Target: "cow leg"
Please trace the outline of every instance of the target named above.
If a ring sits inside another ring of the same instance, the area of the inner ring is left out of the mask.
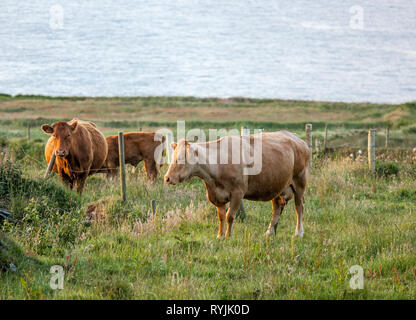
[[[305,174],[300,177],[299,177],[295,179],[294,177],[294,185],[295,205],[297,217],[297,222],[295,234],[296,236],[303,237],[304,232],[302,219],[303,215],[304,207],[304,195],[306,187],[306,176]]]
[[[67,175],[63,172],[62,172],[60,176],[61,178],[61,180],[65,186],[71,190],[72,190],[74,185],[74,181]]]
[[[146,171],[146,175],[147,179],[153,182],[156,180],[157,174],[158,173],[156,163],[154,160],[147,160],[147,158],[144,162],[144,166]]]
[[[115,167],[108,169],[107,178],[108,181],[115,180],[116,180],[118,171],[118,168],[113,168]]]
[[[80,194],[82,194],[86,180],[89,174],[90,173],[83,173],[79,175],[77,179],[77,192]]]
[[[218,233],[217,238],[222,238],[220,237],[224,236],[225,230],[225,224],[226,214],[225,205],[217,207],[217,212],[219,220],[219,229]]]
[[[277,225],[283,210],[286,204],[286,202],[284,198],[280,195],[270,201],[272,202],[272,218],[268,228],[266,232],[266,235],[272,235],[276,233]]]
[[[278,223],[279,220],[284,208],[291,199],[293,198],[294,194],[294,189],[292,185],[289,185],[281,194],[271,201],[272,203],[272,219],[269,226],[268,230],[266,231],[266,235],[271,235],[276,232],[277,227]]]
[[[71,179],[69,181],[69,186],[70,190],[73,190],[74,186],[74,181],[75,180]]]
[[[107,181],[110,182],[111,180],[115,180],[118,172],[118,164],[112,161],[108,160],[107,161],[107,165],[106,163],[107,169]]]
[[[105,171],[107,182],[110,182],[111,178],[111,170],[110,168],[106,168],[106,171]]]
[[[243,194],[241,193],[233,193],[231,196],[230,205],[229,209],[228,209],[226,217],[227,221],[227,228],[226,232],[225,237],[230,237],[232,233],[232,227],[236,213],[240,207],[241,202],[243,198]]]
[[[77,192],[81,195],[83,191],[86,179],[81,179],[83,180],[79,180],[77,184]]]
[[[111,169],[111,178],[114,180],[116,180],[118,175],[119,170],[118,168],[115,168]]]

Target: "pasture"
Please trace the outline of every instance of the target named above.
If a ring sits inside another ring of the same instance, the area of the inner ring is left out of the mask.
[[[14,97],[3,96],[0,101],[0,146],[9,150],[9,160],[0,159],[0,208],[12,210],[15,223],[2,223],[0,241],[7,248],[0,248],[0,299],[414,299],[416,295],[416,160],[411,150],[416,145],[415,104],[385,105],[244,99],[151,98],[79,98]],[[216,239],[218,221],[215,208],[207,201],[203,181],[195,178],[188,182],[174,186],[163,185],[162,177],[168,168],[165,164],[155,184],[146,183],[143,169],[132,174],[128,165],[127,186],[127,202],[121,202],[119,181],[107,182],[104,175],[95,175],[88,179],[82,196],[65,189],[55,173],[46,182],[42,177],[46,167],[43,151],[47,136],[40,131],[40,124],[60,119],[69,120],[73,117],[94,121],[107,137],[119,131],[152,130],[166,126],[174,129],[177,120],[186,120],[187,128],[239,128],[242,124],[268,131],[287,128],[304,137],[304,123],[312,122],[314,138],[320,139],[326,122],[330,125],[329,147],[365,148],[367,128],[380,128],[376,147],[383,146],[383,128],[391,126],[391,150],[378,149],[377,174],[369,173],[366,155],[353,161],[349,156],[350,150],[336,150],[325,156],[316,151],[305,197],[304,238],[294,237],[296,217],[292,200],[284,210],[275,236],[269,238],[264,235],[270,219],[271,205],[267,202],[243,201],[248,215],[244,220],[237,219],[231,239]],[[65,271],[64,290],[52,290],[49,286],[51,265],[62,265]],[[364,290],[351,290],[349,267],[360,265],[364,271]],[[26,139],[28,119],[32,124],[30,142]],[[157,200],[156,215],[151,214],[151,200]],[[96,212],[92,219],[87,213],[92,211]]]

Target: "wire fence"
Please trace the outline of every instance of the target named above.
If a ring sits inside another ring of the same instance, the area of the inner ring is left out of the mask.
[[[344,132],[335,128],[327,130],[326,140],[325,137],[325,131],[316,131],[312,130],[312,135],[311,148],[313,153],[326,152],[333,152],[344,149],[348,151],[355,149],[357,151],[361,149],[363,153],[366,153],[368,142],[368,130],[364,130],[352,129]],[[375,146],[376,150],[380,150],[407,151],[416,153],[416,134],[409,134],[399,133],[385,129],[376,131],[375,139]],[[25,157],[40,167],[47,166],[46,162],[40,160],[32,155],[33,152],[28,152],[24,147],[13,144],[6,144],[6,142],[16,138],[25,138],[25,134],[13,132],[11,134],[7,132],[0,132],[0,160],[7,158],[11,159],[14,157]],[[47,143],[43,140],[32,136],[26,141],[30,144],[35,143]],[[118,170],[119,166],[115,167],[108,167],[104,168],[99,172],[105,173],[109,170]],[[75,173],[84,173],[90,170],[71,170]],[[166,148],[169,148],[169,144],[166,144]],[[165,155],[169,156],[168,151]],[[302,133],[299,134],[302,138]]]
[[[371,135],[373,140],[370,144],[368,131],[355,129],[350,132],[333,131],[329,130],[319,131],[313,131],[313,128],[307,126],[305,131],[305,137],[312,152],[315,156],[345,149],[347,153],[354,148],[353,153],[344,155],[350,157],[354,160],[369,161],[369,169],[374,172],[376,164],[376,155],[378,159],[391,160],[388,156],[384,157],[376,153],[377,148],[385,153],[394,153],[401,154],[403,159],[409,162],[416,162],[416,148],[395,146],[392,142],[399,138],[406,138],[401,134],[397,135],[389,130],[375,132]],[[48,163],[44,160],[42,160],[45,142],[42,140],[38,141],[40,149],[30,152],[24,147],[16,144],[7,144],[0,142],[0,163],[7,161],[14,162],[17,157],[23,158],[39,168],[46,169]],[[107,167],[97,170],[96,173],[106,173],[110,170],[120,170],[120,166],[108,168]],[[150,203],[151,212],[155,213],[157,200],[152,199]],[[27,143],[32,144],[36,142],[30,135],[30,130],[28,130]],[[89,172],[90,170],[70,170],[75,174]],[[239,216],[244,217],[244,207],[242,203]],[[4,137],[7,139],[14,138],[18,135],[13,134],[12,137]],[[126,201],[125,190],[124,191],[123,200]],[[146,187],[144,187],[147,194],[150,195]],[[169,144],[165,144],[165,148],[169,148]],[[241,128],[243,132],[248,128]],[[165,155],[170,154],[167,149]],[[38,156],[33,155],[34,151]],[[19,137],[24,137],[24,134]],[[310,161],[317,161],[315,159]]]
[[[15,162],[16,160],[16,154],[21,154],[26,159],[31,161],[31,163],[36,165],[39,167],[44,167],[46,171],[48,164],[48,162],[39,160],[26,151],[23,147],[18,148],[0,147],[0,163],[8,161]],[[93,170],[99,173],[106,173],[110,170],[119,170],[121,167],[106,167],[98,170]],[[91,170],[77,170],[71,169],[71,172],[76,174],[89,172]]]

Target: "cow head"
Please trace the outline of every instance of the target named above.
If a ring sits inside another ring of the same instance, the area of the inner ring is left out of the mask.
[[[195,168],[198,164],[198,150],[197,145],[188,143],[184,138],[177,143],[173,142],[171,146],[173,150],[173,160],[164,178],[164,183],[174,185],[178,183],[183,182],[189,179],[193,176],[195,172]]]
[[[75,120],[70,124],[66,122],[57,122],[51,126],[47,124],[42,125],[42,130],[46,133],[52,135],[55,141],[55,152],[56,156],[64,158],[69,155],[72,143],[72,135],[76,130],[79,122]]]

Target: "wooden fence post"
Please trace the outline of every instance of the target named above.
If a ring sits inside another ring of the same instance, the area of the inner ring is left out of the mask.
[[[389,143],[389,139],[390,131],[388,126],[386,129],[385,145],[385,148],[388,148]]]
[[[368,162],[370,171],[375,172],[375,145],[376,135],[376,131],[375,129],[371,129],[368,133]]]
[[[309,161],[310,171],[312,170],[312,150],[313,152],[312,145],[312,124],[306,124],[305,130],[306,136],[306,141],[309,147],[310,153],[310,157]]]
[[[320,152],[321,150],[321,143],[319,139],[317,138],[315,138],[315,150],[316,152]]]
[[[154,215],[156,214],[156,207],[157,203],[155,199],[154,201],[152,198],[151,203],[151,207],[153,216]]]
[[[46,171],[44,177],[46,179],[51,171],[55,162],[56,156],[55,151],[54,149],[50,160]]]
[[[127,199],[126,194],[126,180],[125,161],[125,157],[124,140],[124,136],[123,132],[119,132],[118,136],[119,150],[119,156],[120,172],[121,184],[122,200],[124,203]]]
[[[323,150],[324,154],[326,152],[327,144],[328,128],[328,124],[326,124],[325,126],[324,141],[323,146]]]

